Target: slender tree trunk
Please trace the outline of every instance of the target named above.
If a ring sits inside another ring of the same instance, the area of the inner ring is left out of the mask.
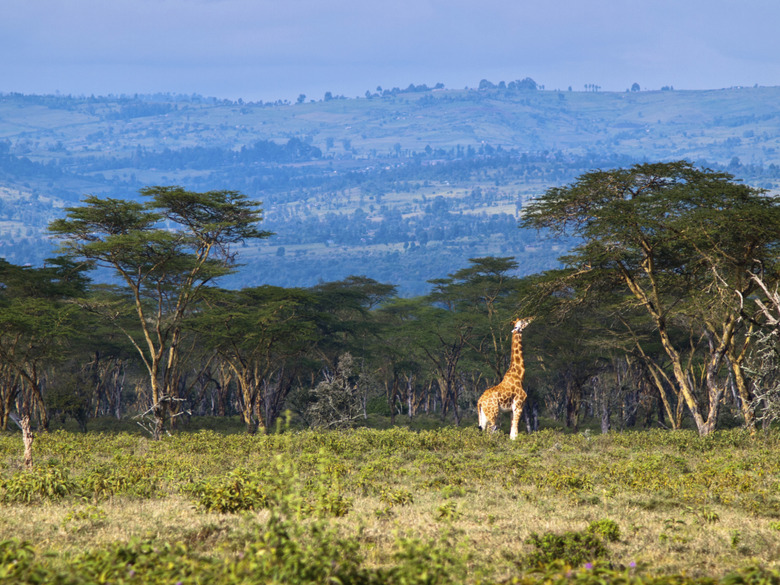
[[[124,365],[122,361],[118,361],[114,368],[112,379],[110,395],[110,403],[111,411],[117,420],[121,420],[122,416],[122,393],[124,388],[125,374]]]
[[[532,407],[529,399],[525,404],[523,410],[522,415],[526,425],[526,429],[528,434],[530,434],[534,431],[532,418],[531,411],[534,406],[535,408],[535,401]]]
[[[413,388],[408,378],[407,380],[407,414],[410,421],[411,421],[414,415],[415,407],[415,403],[413,393]]]
[[[153,440],[157,441],[161,439],[164,433],[164,428],[166,416],[165,415],[165,404],[159,403],[154,406],[153,411],[154,423],[152,436]]]
[[[243,400],[242,417],[244,421],[247,433],[254,436],[258,429],[258,421],[256,416],[257,402],[256,392],[253,390],[252,385],[246,378],[239,376],[238,380]]]
[[[24,464],[27,469],[31,469],[33,466],[33,453],[32,446],[33,448],[34,435],[31,429],[30,418],[29,414],[24,414],[20,420],[20,425],[22,429],[22,435],[24,447]]]
[[[659,425],[664,426],[665,420],[664,418],[665,414],[665,410],[662,404],[661,405],[661,401],[657,401],[657,403],[658,421]],[[648,419],[649,421],[649,416]]]
[[[151,409],[153,418],[152,435],[153,440],[157,441],[163,437],[166,414],[164,397],[165,391],[165,387],[161,387],[160,374],[160,360],[161,354],[155,354],[152,359],[151,365],[149,370],[150,376],[152,405]]]
[[[15,374],[11,375],[10,372],[6,372],[0,382],[0,430],[7,430],[8,419],[19,392],[19,387],[18,378]]]
[[[29,370],[23,367],[18,369],[21,387],[21,391],[27,393],[24,399],[25,407],[25,412],[29,415],[36,411],[38,414],[39,427],[47,432],[49,425],[49,419],[42,394],[42,380],[37,367],[34,362]]]
[[[606,434],[610,431],[611,427],[610,416],[610,410],[608,402],[605,401],[602,405],[601,412],[601,430],[602,434]]]
[[[579,416],[581,404],[581,387],[576,381],[567,377],[566,384],[566,426],[577,432],[578,428]]]
[[[395,425],[395,417],[396,413],[395,408],[396,395],[398,394],[398,379],[396,375],[394,375],[392,381],[389,382],[385,379],[386,397],[390,411],[390,419],[391,425]]]
[[[153,418],[152,439],[156,441],[161,439],[165,431],[165,424],[167,417],[167,402],[165,399],[164,391],[161,391],[158,380],[152,380],[152,414]]]
[[[441,406],[441,417],[443,421],[446,416],[447,412],[449,392],[447,386],[447,381],[445,377],[441,375],[437,376],[437,381],[439,389],[439,393]],[[434,412],[435,410],[435,402],[434,404]]]
[[[729,352],[727,357],[739,399],[739,406],[743,416],[745,424],[751,435],[755,434],[756,430],[756,426],[755,413],[752,407],[754,396],[745,377],[742,367],[745,352],[738,356],[734,356],[733,352]]]
[[[229,401],[230,386],[233,378],[230,368],[224,362],[219,365],[217,376],[217,412],[218,416],[223,417],[227,414],[227,408]]]

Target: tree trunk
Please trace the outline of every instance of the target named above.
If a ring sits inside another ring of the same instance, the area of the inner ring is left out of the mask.
[[[657,390],[661,405],[665,411],[673,430],[679,429],[680,416],[675,416],[675,412],[669,399],[666,388],[670,387],[676,396],[677,402],[677,412],[681,414],[680,408],[683,402],[679,392],[663,370],[652,360],[646,354],[638,341],[636,341],[636,347],[645,367],[645,371],[649,376],[649,380]],[[659,422],[663,423],[662,419],[659,407]]]
[[[574,379],[567,379],[566,384],[566,426],[573,429],[576,433],[578,429],[579,415],[581,404],[581,389]]]
[[[37,411],[40,428],[45,431],[48,431],[49,425],[49,418],[42,395],[41,382],[36,371],[34,370],[31,376],[25,375],[30,394],[32,405],[32,409]]]
[[[636,426],[639,401],[638,389],[633,389],[626,392],[623,398],[623,424],[624,428],[632,428]]]
[[[605,398],[601,404],[601,434],[606,435],[609,431],[610,427],[609,416],[609,399]]]
[[[109,403],[113,414],[117,420],[121,420],[122,414],[122,393],[124,386],[125,374],[123,362],[118,361],[114,368],[114,372],[112,375],[112,379]]]
[[[163,403],[159,403],[153,407],[153,411],[154,423],[152,436],[153,440],[157,441],[161,439],[164,433],[165,418],[165,406]]]
[[[258,422],[256,418],[256,395],[247,386],[247,381],[239,379],[243,400],[242,417],[245,424],[247,433],[253,435],[257,432],[258,426]]]
[[[0,430],[7,430],[8,419],[19,392],[18,378],[15,376],[8,376],[0,379]]]
[[[250,415],[248,417],[245,413],[244,418],[245,425],[246,431],[248,435],[255,435],[258,430],[258,423],[256,419]]]
[[[717,424],[721,400],[725,392],[724,386],[718,379],[718,374],[725,358],[725,352],[729,345],[730,335],[734,328],[733,323],[728,323],[724,328],[724,332],[721,338],[717,343],[714,333],[708,327],[707,334],[710,350],[710,358],[707,364],[705,377],[708,401],[709,402],[706,421],[698,411],[693,413],[699,434],[705,436],[713,432]]]
[[[229,367],[223,363],[219,365],[217,376],[217,412],[218,416],[223,417],[227,414],[227,408],[229,401],[230,386],[234,376],[233,376]]]
[[[31,469],[33,465],[33,455],[32,448],[34,439],[34,435],[31,429],[30,422],[30,416],[26,414],[21,417],[20,424],[22,429],[22,433],[24,448],[24,464],[27,469]]]
[[[437,378],[441,408],[441,416],[442,420],[445,420],[447,412],[449,392],[448,393],[447,380],[443,376],[439,375]],[[436,408],[434,403],[434,413]]]
[[[525,421],[527,431],[529,434],[538,430],[538,403],[534,400],[529,399],[524,406],[522,415]]]
[[[396,374],[394,375],[391,383],[385,380],[386,396],[390,412],[390,421],[391,425],[395,425],[395,400],[397,393],[397,387],[398,383]]]
[[[257,391],[257,397],[255,403],[255,409],[256,431],[264,435],[267,431],[265,423],[267,411],[264,398],[264,393]]]
[[[734,381],[740,400],[740,407],[746,427],[752,436],[756,431],[755,413],[752,407],[754,397],[744,376],[743,370],[741,366],[741,360],[730,357],[729,361],[730,363]]]

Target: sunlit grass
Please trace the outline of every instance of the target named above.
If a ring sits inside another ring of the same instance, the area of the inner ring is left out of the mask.
[[[690,432],[651,432],[585,436],[546,431],[509,441],[505,434],[483,435],[473,428],[415,431],[398,429],[331,432],[293,431],[261,437],[205,430],[176,434],[156,443],[139,434],[54,432],[40,435],[35,444],[36,469],[32,475],[20,469],[21,440],[17,433],[0,434],[0,534],[33,543],[36,549],[64,559],[81,552],[139,540],[185,543],[188,549],[208,557],[234,554],[281,503],[301,511],[301,525],[324,520],[342,536],[359,543],[365,567],[385,570],[395,565],[399,543],[411,539],[439,544],[467,564],[470,579],[505,580],[529,570],[530,534],[581,532],[594,522],[609,519],[620,527],[621,539],[607,545],[609,563],[616,567],[638,564],[658,573],[719,576],[754,562],[771,568],[780,556],[780,437],[775,433],[754,438],[741,431],[724,431],[703,439]],[[207,511],[201,500],[204,486],[212,490],[230,490],[230,478],[237,469],[246,470],[245,480],[268,496],[241,512],[221,514]],[[66,477],[66,493],[50,497],[44,488],[57,477]],[[21,502],[31,476],[44,486]],[[51,468],[62,475],[44,473]]]

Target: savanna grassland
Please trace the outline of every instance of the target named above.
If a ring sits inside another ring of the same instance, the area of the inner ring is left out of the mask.
[[[780,578],[780,435],[775,431],[753,437],[741,430],[721,431],[703,438],[690,431],[653,431],[596,435],[542,431],[510,441],[505,433],[485,435],[470,427],[416,431],[396,428],[340,431],[293,431],[255,436],[209,431],[180,432],[156,442],[136,433],[54,431],[36,437],[34,469],[22,470],[19,433],[0,434],[0,583],[236,583],[279,582],[403,583],[604,582],[672,582],[777,583]]]

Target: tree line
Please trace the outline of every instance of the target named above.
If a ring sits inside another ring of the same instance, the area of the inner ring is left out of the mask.
[[[735,181],[730,175],[676,161],[587,173],[568,186],[551,188],[525,208],[521,225],[575,238],[579,243],[561,259],[563,268],[520,278],[513,257],[477,257],[445,278],[432,280],[429,295],[399,298],[395,286],[358,276],[305,288],[262,286],[231,290],[218,287],[219,278],[239,269],[237,249],[245,240],[266,239],[260,205],[235,191],[191,192],[178,187],[143,188],[143,201],[88,197],[48,227],[61,244],[59,254],[42,267],[20,266],[0,260],[0,423],[4,429],[15,412],[22,428],[47,428],[52,417],[74,417],[85,430],[90,418],[98,415],[133,416],[157,439],[189,415],[240,415],[250,433],[272,429],[284,410],[291,410],[305,424],[331,427],[355,424],[373,412],[412,418],[424,412],[458,423],[472,416],[480,392],[499,381],[508,365],[512,319],[532,315],[537,318],[525,333],[527,403],[523,415],[528,431],[536,430],[543,415],[575,430],[587,420],[599,420],[602,430],[660,425],[674,430],[691,424],[704,436],[726,422],[754,429],[778,417],[780,306],[777,254],[780,241],[780,199]],[[95,269],[107,285],[88,278]]]

